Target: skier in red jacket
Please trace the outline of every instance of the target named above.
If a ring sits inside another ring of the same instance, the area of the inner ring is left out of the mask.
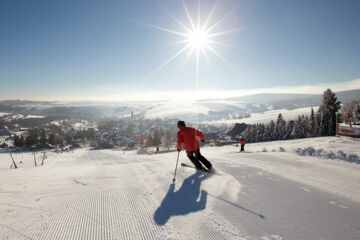
[[[244,151],[245,141],[245,140],[242,136],[239,140],[241,147],[240,152],[243,151]]]
[[[212,169],[212,165],[205,157],[201,155],[200,150],[200,146],[198,141],[196,137],[200,137],[201,142],[204,142],[205,140],[203,133],[194,128],[190,127],[186,127],[185,122],[183,121],[178,121],[177,125],[179,129],[177,133],[177,150],[181,152],[182,143],[184,143],[185,149],[188,157],[194,165],[196,169],[200,170],[209,171]],[[206,168],[203,167],[205,166]]]

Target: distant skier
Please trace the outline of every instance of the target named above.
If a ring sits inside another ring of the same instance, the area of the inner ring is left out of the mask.
[[[179,129],[177,133],[177,150],[181,152],[182,143],[184,143],[185,149],[188,157],[194,165],[196,169],[200,170],[209,171],[212,169],[212,165],[205,157],[201,155],[200,150],[200,146],[196,136],[200,137],[201,142],[204,142],[205,140],[204,136],[202,132],[194,128],[190,127],[186,127],[185,122],[183,121],[178,121],[177,125]],[[202,167],[204,165],[206,168]]]
[[[244,151],[245,141],[245,140],[242,136],[239,140],[241,147],[240,151],[238,152],[240,152]]]

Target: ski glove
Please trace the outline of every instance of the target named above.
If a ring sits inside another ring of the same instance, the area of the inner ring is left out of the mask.
[[[182,149],[177,149],[178,152],[182,151],[180,150]]]

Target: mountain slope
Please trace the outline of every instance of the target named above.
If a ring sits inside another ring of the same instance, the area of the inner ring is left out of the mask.
[[[349,156],[360,156],[358,149],[359,140],[342,137],[320,138],[273,142],[245,145],[246,153],[238,153],[236,146],[214,147],[202,147],[202,152],[215,166],[217,174],[205,174],[189,168],[177,167],[176,184],[172,184],[177,152],[149,155],[139,154],[135,151],[126,152],[109,150],[98,150],[80,149],[73,152],[58,154],[49,152],[44,167],[35,167],[33,153],[24,153],[14,154],[14,159],[19,164],[19,169],[9,169],[10,158],[7,153],[0,153],[0,235],[5,239],[272,239],[356,239],[360,230],[358,223],[360,219],[360,183],[359,175],[360,165],[350,162]],[[178,162],[190,162],[182,151]],[[310,156],[310,146],[320,153],[318,156]]]

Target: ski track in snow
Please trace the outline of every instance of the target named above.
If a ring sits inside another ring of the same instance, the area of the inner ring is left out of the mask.
[[[279,240],[286,239],[274,229],[265,227],[259,223],[266,221],[261,209],[247,201],[239,203],[238,195],[249,196],[257,193],[258,189],[244,189],[238,179],[249,179],[266,178],[278,185],[282,182],[278,176],[297,181],[295,189],[308,197],[313,194],[314,188],[349,197],[347,191],[353,192],[352,200],[358,201],[358,188],[340,190],[336,183],[342,186],[342,182],[349,179],[317,181],[311,170],[314,166],[323,176],[332,175],[345,166],[346,174],[355,172],[347,162],[331,162],[327,168],[322,168],[323,160],[310,164],[309,156],[298,156],[287,153],[237,153],[231,147],[215,148],[203,148],[204,155],[209,156],[219,174],[197,173],[194,169],[181,167],[180,162],[190,163],[185,154],[181,151],[175,185],[172,185],[176,156],[174,152],[152,155],[138,154],[134,151],[127,152],[108,150],[96,150],[80,149],[73,152],[59,154],[49,153],[44,166],[35,167],[32,153],[13,154],[16,163],[23,162],[18,169],[9,169],[11,163],[8,154],[0,154],[0,239],[215,239],[248,239]],[[241,166],[254,167],[255,170],[239,172],[237,178],[226,172],[221,171],[221,165],[237,167]],[[330,199],[324,203],[339,211],[347,211],[351,205]],[[156,212],[166,208],[166,203],[181,209],[173,213],[165,211],[166,221],[162,222]],[[191,202],[186,202],[187,194],[193,194],[188,190],[198,187],[198,199]],[[178,200],[173,196],[182,191],[186,197]],[[198,204],[205,195],[204,208],[197,208]],[[296,161],[288,160],[292,156],[296,156]],[[242,219],[239,223],[232,219]],[[41,158],[38,153],[38,165]],[[179,211],[188,208],[188,212]],[[287,220],[279,220],[280,223]]]
[[[10,184],[14,181],[21,185],[17,178],[23,174],[33,179],[25,182],[22,190],[7,193],[7,198],[15,203],[6,205],[0,203],[1,209],[0,234],[2,239],[259,239],[250,235],[244,227],[235,226],[214,210],[214,199],[208,198],[206,209],[201,211],[178,216],[171,216],[167,223],[161,226],[157,225],[154,220],[154,213],[161,203],[171,179],[172,166],[167,168],[167,159],[155,160],[145,155],[130,154],[124,157],[122,152],[77,150],[73,153],[50,154],[44,166],[40,167],[30,166],[35,163],[28,153],[15,154],[15,161],[23,161],[23,165],[16,170],[10,169],[4,171],[7,176],[1,184],[1,192],[5,189],[11,190]],[[201,187],[215,195],[224,194],[231,199],[231,195],[218,189],[226,189],[228,182],[235,180],[228,176],[212,176],[204,181]],[[178,189],[185,178],[195,172],[191,169],[181,171],[179,167],[176,188]],[[240,191],[240,184],[233,183],[231,189],[236,190],[235,195]],[[218,181],[217,188],[211,188],[211,182]],[[4,211],[3,206],[12,210]],[[164,175],[163,168],[168,170]],[[3,154],[0,159],[7,158]]]

